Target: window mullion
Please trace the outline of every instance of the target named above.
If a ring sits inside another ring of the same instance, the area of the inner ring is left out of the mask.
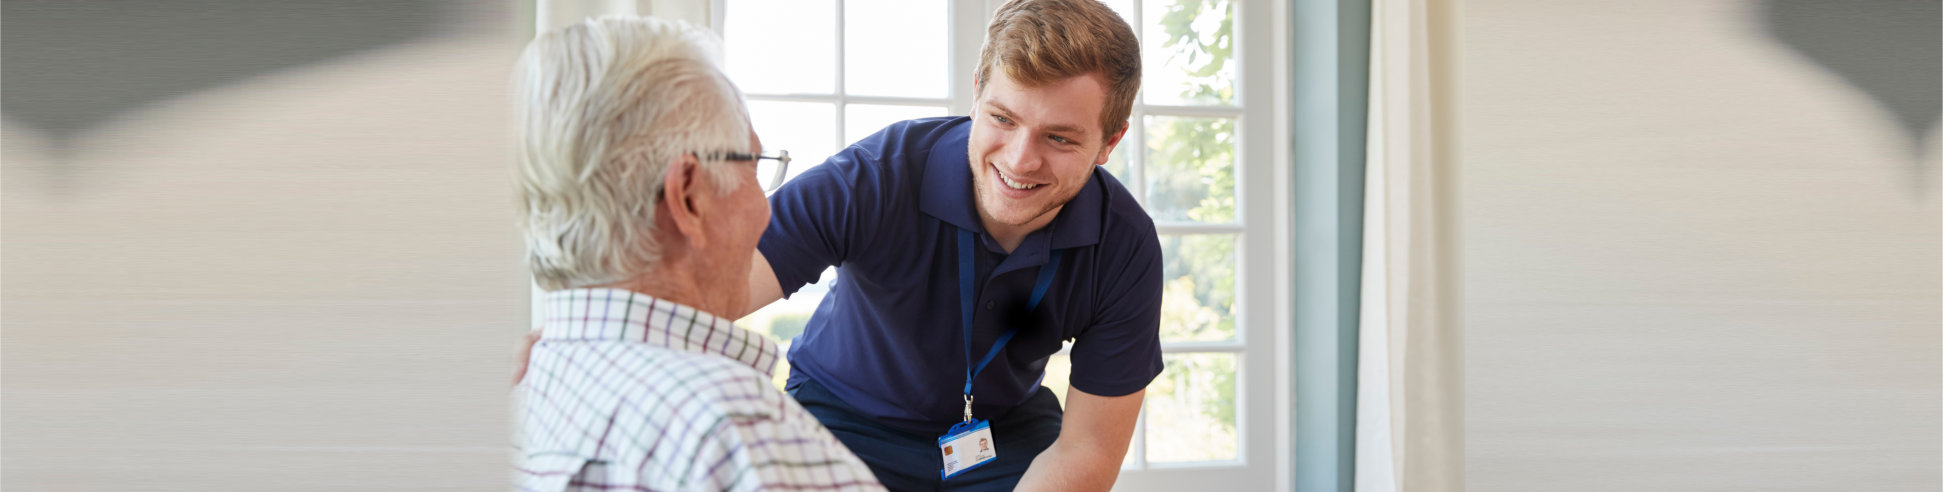
[[[1148,113],[1157,115],[1211,118],[1240,118],[1246,111],[1242,107],[1230,106],[1195,106],[1173,105],[1144,105],[1144,110]]]
[[[1134,137],[1128,156],[1131,183],[1129,190],[1144,209],[1148,204],[1146,189],[1146,130],[1144,94],[1147,89],[1143,86],[1137,96],[1129,121],[1130,131]],[[1144,46],[1145,36],[1143,30],[1144,0],[1136,0],[1129,14],[1137,42]],[[1145,460],[1144,454],[1140,462],[1144,468]]]
[[[834,0],[836,11],[835,19],[836,23],[835,35],[836,45],[835,58],[836,62],[835,79],[835,89],[836,105],[834,113],[835,117],[835,123],[832,128],[832,138],[836,141],[832,148],[842,149],[849,143],[845,141],[845,136],[847,104],[846,95],[847,91],[845,84],[847,56],[845,48],[847,34],[846,29],[845,6],[844,0]]]
[[[974,74],[978,57],[983,41],[985,14],[989,12],[983,0],[952,0],[952,8],[947,15],[949,34],[948,42],[949,60],[947,87],[948,91],[948,110],[950,114],[967,115],[971,113],[973,102],[973,89],[970,81]]]
[[[1158,233],[1168,235],[1219,234],[1241,234],[1246,232],[1246,227],[1239,222],[1231,223],[1207,223],[1164,221],[1156,221],[1155,226]]]
[[[718,37],[726,39],[727,34],[724,30],[726,17],[725,13],[726,9],[726,0],[711,0],[709,9],[710,21],[710,25]]]
[[[1246,351],[1247,347],[1239,338],[1226,340],[1212,341],[1196,341],[1162,342],[1162,352],[1167,354],[1188,353],[1225,353],[1240,354]],[[1237,329],[1237,334],[1243,330]]]
[[[1125,183],[1136,200],[1144,209],[1147,205],[1146,182],[1145,176],[1146,152],[1146,127],[1144,105],[1135,104],[1128,123],[1129,127],[1128,133],[1132,135],[1131,147],[1128,152],[1129,183]]]
[[[1144,209],[1147,205],[1146,181],[1146,129],[1144,97],[1145,86],[1136,95],[1134,107],[1129,120],[1130,132],[1134,134],[1133,148],[1128,155],[1128,166],[1133,182],[1130,189],[1136,200]],[[1147,418],[1148,405],[1142,405],[1137,420],[1135,436],[1137,454],[1134,461],[1134,469],[1143,470],[1150,468],[1146,451],[1148,425]],[[1135,34],[1136,42],[1144,45],[1143,18],[1144,0],[1135,0],[1131,9],[1132,29]]]
[[[948,106],[953,102],[948,99],[918,98],[889,96],[850,95],[844,97],[846,103],[880,105],[914,105],[937,106]]]
[[[746,99],[752,101],[802,102],[825,103],[835,103],[839,102],[839,98],[833,95],[803,94],[745,94]]]

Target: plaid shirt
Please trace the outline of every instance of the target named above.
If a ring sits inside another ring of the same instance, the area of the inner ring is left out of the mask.
[[[780,354],[775,341],[693,308],[621,289],[577,289],[549,293],[547,322],[529,360],[527,376],[517,387],[520,426],[516,431],[516,478],[520,491],[589,490],[883,490],[867,467],[794,400],[773,387],[770,376]]]

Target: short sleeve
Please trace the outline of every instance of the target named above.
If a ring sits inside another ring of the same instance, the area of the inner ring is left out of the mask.
[[[1089,394],[1101,396],[1124,396],[1144,389],[1163,370],[1159,332],[1163,270],[1158,238],[1149,227],[1145,233],[1123,243],[1132,245],[1131,250],[1118,254],[1108,254],[1109,260],[1102,264],[1102,301],[1096,311],[1093,324],[1076,337],[1071,354],[1072,363],[1071,386]]]
[[[867,232],[876,230],[875,224],[861,223],[865,219],[874,220],[879,215],[860,213],[863,209],[878,210],[882,205],[883,182],[877,153],[861,146],[861,141],[794,178],[770,196],[772,219],[757,246],[774,271],[785,296],[793,294],[804,285],[816,281],[826,268],[840,265],[848,259],[853,251],[863,250]]]

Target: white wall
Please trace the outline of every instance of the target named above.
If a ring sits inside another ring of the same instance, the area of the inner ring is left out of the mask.
[[[70,145],[59,147],[46,131],[10,118],[4,131],[4,408],[4,485],[6,490],[503,490],[508,476],[507,395],[514,339],[525,329],[527,286],[512,218],[507,77],[518,48],[514,23],[504,11],[487,10],[481,17],[415,40],[234,80],[145,105],[73,134]],[[89,52],[75,52],[73,63],[89,63]]]
[[[1769,21],[1780,3],[1721,0],[1570,2],[1539,0],[1465,0],[1462,158],[1469,491],[1936,490],[1940,487],[1939,417],[1940,240],[1937,127],[1909,130],[1878,94],[1884,80],[1849,71],[1778,38]],[[1934,31],[1898,48],[1920,60],[1913,78],[1887,81],[1934,93],[1938,42]],[[1935,1],[1874,1],[1836,8],[1894,10],[1936,25]],[[1866,41],[1881,33],[1842,24],[1842,36]],[[1809,16],[1796,22],[1848,22]]]

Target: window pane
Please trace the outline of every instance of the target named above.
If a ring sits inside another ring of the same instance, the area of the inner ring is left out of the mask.
[[[1159,116],[1147,116],[1145,129],[1148,133],[1146,161],[1143,178],[1147,184],[1145,208],[1156,220],[1213,223],[1231,223],[1235,221],[1234,138],[1234,120],[1226,118],[1202,118]]]
[[[893,123],[905,120],[928,117],[944,116],[948,114],[946,108],[939,106],[915,106],[851,104],[846,106],[845,123],[845,143],[851,143],[875,133]]]
[[[849,94],[883,96],[947,98],[948,40],[947,6],[945,0],[846,0],[844,5],[846,33],[845,44],[845,92]]]
[[[837,150],[833,135],[830,127],[835,120],[835,105],[831,103],[814,103],[767,101],[752,100],[748,102],[751,119],[766,152],[773,152],[778,149],[790,151],[793,160],[786,175],[792,178],[810,167],[820,164]]]
[[[1061,407],[1065,408],[1065,398],[1070,387],[1069,381],[1072,367],[1070,356],[1062,353],[1051,357],[1046,366],[1042,383],[1060,401]]]
[[[833,94],[835,89],[836,39],[834,0],[727,0],[724,18],[725,63],[729,76],[744,92],[754,94]]]
[[[1134,148],[1131,144],[1131,139],[1123,138],[1121,142],[1109,156],[1108,161],[1101,166],[1124,186],[1131,190],[1134,177],[1131,173],[1128,154]],[[1128,131],[1140,131],[1136,128]]]
[[[1221,353],[1190,353],[1164,355],[1166,369],[1148,388],[1146,395],[1147,456],[1149,462],[1223,461],[1236,459],[1238,444],[1236,422],[1236,355]]]
[[[1234,65],[1233,6],[1231,0],[1145,0],[1142,25],[1143,79],[1144,101],[1149,104],[1174,105],[1228,105],[1234,102]]]
[[[1071,371],[1071,363],[1070,356],[1062,353],[1051,357],[1046,366],[1042,383],[1060,402],[1062,408],[1065,407],[1065,398],[1070,387],[1069,382]],[[1133,447],[1130,443],[1128,452],[1123,458],[1122,469],[1134,469],[1136,462]],[[1141,432],[1136,428],[1136,433]],[[1070,343],[1066,346],[1070,349]]]
[[[759,184],[766,193],[773,189],[780,184],[780,180],[776,173],[778,167],[783,165],[776,160],[768,159],[758,159],[756,175]],[[777,153],[776,149],[766,151],[771,155]],[[788,150],[781,148],[776,148],[782,150]]]
[[[1130,26],[1134,26],[1137,35],[1139,35],[1138,28],[1133,17],[1134,10],[1139,0],[1104,0],[1101,2],[1108,6],[1117,14]]]
[[[827,293],[836,276],[836,270],[832,268],[826,270],[816,283],[805,286],[789,298],[777,301],[735,322],[738,326],[769,336],[780,343],[782,351],[786,353],[794,338],[803,332],[811,315]],[[789,374],[789,362],[784,358],[779,361],[771,380],[778,388],[782,388]]]
[[[1164,277],[1160,334],[1163,341],[1214,341],[1235,339],[1236,309],[1236,236],[1227,234],[1204,234],[1200,235],[1164,235],[1160,238],[1164,264]]]

